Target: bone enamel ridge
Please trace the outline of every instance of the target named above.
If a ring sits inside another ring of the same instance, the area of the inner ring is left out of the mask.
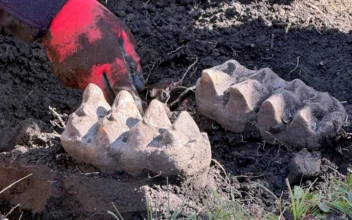
[[[200,132],[195,122],[187,112],[182,112],[173,124],[168,119],[166,106],[157,100],[153,100],[146,111],[144,116],[141,116],[130,93],[122,90],[117,96],[112,106],[107,103],[100,88],[92,83],[84,91],[82,104],[75,112],[70,115],[66,128],[61,137],[61,141],[64,148],[72,157],[79,161],[89,163],[99,168],[103,171],[125,171],[134,176],[140,175],[144,169],[165,176],[180,176],[192,180],[199,185],[205,185],[211,161],[211,148],[207,134]]]
[[[288,82],[283,80],[269,68],[265,68],[254,71],[246,68],[234,60],[229,60],[223,64],[212,68],[203,70],[202,74],[196,85],[196,99],[198,111],[202,114],[214,120],[224,127],[236,133],[250,133],[257,137],[261,136],[264,141],[271,143],[283,144],[301,149],[306,148],[312,150],[316,150],[320,149],[327,139],[332,139],[338,134],[347,118],[347,114],[342,104],[336,99],[327,93],[317,91],[298,79]]]

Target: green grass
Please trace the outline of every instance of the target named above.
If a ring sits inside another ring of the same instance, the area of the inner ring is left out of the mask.
[[[220,219],[224,220],[241,219],[253,219],[251,215],[242,207],[238,201],[229,202],[225,202],[218,194],[216,203],[220,203],[218,206],[210,208],[207,212],[207,216],[209,220],[216,220]],[[169,204],[163,216],[158,216],[159,212],[154,212],[150,202],[147,198],[146,201],[146,207],[147,211],[145,219],[148,220],[155,220],[164,219],[163,217],[164,215],[166,220],[175,220],[179,219],[190,220],[197,220],[200,214],[195,213],[181,214],[183,207],[176,208],[175,210],[171,210]],[[114,204],[112,202],[113,208],[114,206],[114,211],[107,211],[115,220],[124,220],[120,213]]]
[[[292,189],[288,180],[289,179],[286,179],[286,183],[288,187],[291,203],[289,207],[289,209],[291,212],[294,218],[294,220],[299,220],[304,219],[309,215],[313,215],[313,217],[317,211],[318,213],[318,204],[320,200],[320,195],[317,193],[310,193],[310,191],[315,181],[313,182],[307,190],[305,190],[299,186],[294,186],[294,187],[293,191]]]
[[[286,182],[289,190],[290,200],[289,210],[293,216],[294,220],[301,220],[305,219],[309,216],[315,217],[319,219],[325,219],[330,214],[335,213],[352,218],[352,176],[349,172],[345,181],[338,180],[334,180],[329,183],[329,188],[327,192],[323,194],[320,192],[310,192],[315,180],[308,189],[304,189],[299,186],[296,186],[292,189],[287,179]]]
[[[321,209],[326,212],[335,211],[339,212],[349,217],[350,218],[352,218],[352,176],[349,172],[346,178],[346,181],[335,180],[330,186],[329,194],[326,195],[323,199],[321,205]]]
[[[213,191],[212,194],[211,203],[208,203],[208,205],[207,216],[209,220],[214,220],[221,219],[225,220],[238,219],[250,219],[252,218],[248,211],[242,205],[244,201],[233,199],[230,201],[225,200],[217,193]]]
[[[246,201],[238,200],[229,201],[222,198],[218,193],[214,192],[212,194],[212,199],[210,204],[208,204],[207,210],[204,210],[203,215],[206,215],[207,219],[212,220],[223,220],[244,219],[248,220],[255,219],[272,220],[276,220],[279,218],[273,214],[269,214],[266,216],[261,216],[259,219],[253,216],[245,209],[244,202]],[[150,200],[146,197],[146,209],[147,211],[145,219],[148,220],[157,220],[161,219],[172,220],[182,219],[187,220],[198,220],[201,215],[198,213],[182,213],[183,207],[179,207],[173,210],[171,210],[168,196],[167,208],[166,208],[165,212],[161,214],[157,212],[154,212]],[[109,211],[107,212],[116,220],[124,220],[120,213],[114,204],[112,203],[115,212]],[[154,206],[157,207],[157,204]]]
[[[289,201],[284,204],[281,198],[279,198],[267,188],[258,183],[261,187],[275,198],[277,202],[277,211],[281,215],[270,213],[264,216],[255,216],[247,209],[245,205],[254,201],[235,199],[233,195],[230,201],[224,198],[216,192],[213,193],[202,213],[210,220],[215,220],[220,219],[224,220],[241,219],[281,220],[282,215],[286,211],[292,214],[294,220],[302,220],[314,217],[317,219],[326,219],[331,214],[336,214],[341,216],[345,216],[352,220],[352,176],[349,172],[344,181],[335,179],[337,180],[330,181],[328,190],[324,193],[317,191],[312,191],[312,187],[316,182],[316,180],[306,188],[299,186],[294,186],[293,189],[286,178],[286,182],[289,193]],[[191,220],[197,220],[201,213],[186,213],[182,212],[184,207],[182,206],[172,210],[170,209],[169,186],[167,183],[167,206],[164,213],[159,213],[154,211],[150,200],[146,197],[146,209],[147,211],[145,219],[150,220],[157,220],[161,219],[172,220],[180,219]],[[124,220],[115,205],[113,204],[114,211],[107,211],[115,220]],[[153,207],[158,207],[156,203]]]

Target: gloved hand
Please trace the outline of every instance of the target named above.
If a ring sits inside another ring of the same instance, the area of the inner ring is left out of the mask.
[[[89,83],[93,83],[97,85],[102,89],[107,100],[111,103],[119,90],[128,90],[134,97],[140,108],[141,105],[137,90],[142,90],[144,87],[144,83],[139,62],[139,57],[135,51],[136,42],[129,30],[116,16],[102,5],[96,0],[68,0],[54,18],[50,24],[48,32],[42,38],[42,45],[46,50],[53,67],[53,71],[64,84],[69,87],[84,89]],[[17,30],[26,30],[25,33],[18,31],[17,35],[22,37],[27,34],[37,33],[31,29],[15,29],[13,23],[7,25],[10,29]],[[0,14],[1,23],[4,25],[4,20],[10,21],[8,19],[1,19],[2,15]]]

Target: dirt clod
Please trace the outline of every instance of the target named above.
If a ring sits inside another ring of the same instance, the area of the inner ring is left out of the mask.
[[[38,120],[30,118],[27,119],[21,122],[15,127],[10,136],[5,137],[3,140],[2,146],[0,146],[0,152],[12,150],[15,145],[20,145],[27,144],[30,142],[33,144],[43,144],[43,138],[42,134],[47,132],[51,132],[49,127],[45,122]]]
[[[291,160],[290,165],[290,172],[288,178],[290,183],[293,184],[298,184],[301,182],[316,176],[319,174],[320,170],[321,160],[321,156],[320,152],[308,152],[307,149],[302,149],[302,150],[295,154]]]

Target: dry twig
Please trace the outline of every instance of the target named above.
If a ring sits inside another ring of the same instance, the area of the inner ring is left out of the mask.
[[[7,190],[8,189],[12,187],[16,184],[33,175],[32,174],[32,173],[14,182],[8,186],[4,188],[4,189],[0,191],[0,195],[1,194]]]
[[[85,173],[81,172],[81,170],[77,167],[79,166],[76,166],[77,170],[81,173],[80,174],[88,176],[91,175],[98,175],[101,173],[99,172],[93,172]]]
[[[10,211],[5,215],[5,218],[9,216],[15,209],[21,205],[19,202],[16,206],[12,207]]]
[[[293,69],[287,74],[289,75],[293,72],[299,67],[300,63],[300,56],[298,56],[297,59],[296,65],[294,69]]]
[[[172,51],[168,52],[167,55],[170,55],[177,52],[183,48],[184,46],[185,48],[185,45],[181,45],[181,46]]]
[[[49,105],[49,109],[52,113],[59,121],[61,125],[62,128],[66,128],[65,122],[64,121],[60,115],[55,111],[55,109],[50,106]],[[54,121],[53,123],[55,123]],[[57,123],[56,124],[57,126]]]
[[[187,88],[179,95],[177,99],[172,102],[173,103],[168,104],[168,107],[171,108],[181,101],[182,98],[190,91],[194,91],[196,87],[194,86]]]
[[[188,67],[180,81],[183,82],[184,78],[186,77],[188,73],[191,69],[191,68],[195,66],[199,60],[198,56],[195,61]]]

